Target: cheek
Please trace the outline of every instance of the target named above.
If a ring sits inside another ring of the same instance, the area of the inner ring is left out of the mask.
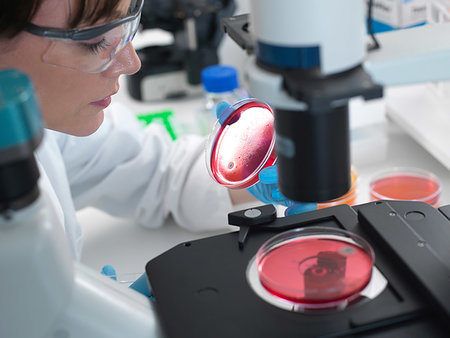
[[[13,52],[7,56],[6,62],[6,66],[18,69],[28,75],[31,79],[35,88],[41,104],[41,109],[45,112],[56,109],[61,110],[64,105],[68,107],[79,104],[87,96],[86,92],[89,92],[88,81],[84,78],[83,73],[77,72],[63,68],[49,65],[42,62],[41,57],[49,46],[49,42],[41,38],[29,35],[25,35],[18,42]],[[27,53],[22,52],[27,49]],[[2,59],[0,54],[0,64]]]
[[[96,130],[103,120],[102,109],[89,104],[93,99],[92,95],[97,85],[89,81],[91,79],[83,73],[62,69],[56,68],[51,74],[48,73],[37,82],[39,86],[38,91],[40,97],[42,113],[47,127],[51,129],[71,134],[84,136],[89,134]],[[68,73],[73,73],[70,77]]]
[[[64,78],[57,74],[50,74],[48,73],[43,76],[36,78],[36,82],[35,85],[41,102],[41,106],[44,116],[57,114],[61,114],[62,111],[70,111],[79,109],[84,95],[72,81],[64,81]]]
[[[37,94],[45,124],[51,129],[78,135],[88,135],[97,129],[103,120],[101,109],[94,108],[88,104],[98,97],[102,87],[106,86],[104,80],[97,74],[88,74],[64,68],[52,66],[42,62],[41,57],[48,46],[48,42],[43,39],[24,34],[22,38],[16,40],[15,48],[11,51],[0,55],[0,68],[15,68],[30,76]]]

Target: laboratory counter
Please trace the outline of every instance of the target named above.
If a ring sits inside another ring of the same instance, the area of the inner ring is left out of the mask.
[[[222,230],[215,232],[193,233],[181,228],[169,217],[163,227],[158,229],[147,229],[130,221],[113,217],[93,208],[86,208],[77,213],[84,232],[84,244],[81,258],[81,262],[97,271],[101,271],[102,266],[109,264],[113,266],[119,275],[129,276],[125,280],[143,272],[148,261],[174,246],[180,243],[222,233],[229,230]],[[418,168],[432,172],[440,179],[442,186],[440,205],[450,204],[450,177],[448,169],[420,145],[400,126],[388,118],[384,112],[384,104],[381,100],[379,103],[372,104],[372,108],[357,106],[351,112],[351,121],[354,113],[364,119],[364,115],[373,117],[370,123],[351,122],[351,153],[352,163],[358,173],[359,178],[356,204],[370,202],[369,189],[369,182],[375,173],[396,167],[409,167]],[[150,105],[131,100],[124,95],[117,97],[137,112],[150,109],[154,111],[170,107],[181,120],[193,117],[188,114],[200,108],[202,103],[198,98],[190,99],[183,99],[176,102],[162,102]]]

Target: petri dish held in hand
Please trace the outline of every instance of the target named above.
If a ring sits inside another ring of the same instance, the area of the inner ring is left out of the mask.
[[[373,266],[375,258],[373,250],[365,240],[357,235],[340,229],[324,227],[308,227],[287,231],[273,237],[263,244],[256,254],[256,261],[259,278],[262,285],[272,295],[293,303],[305,309],[323,309],[335,307],[348,302],[357,298],[371,280]]]
[[[405,168],[398,167],[375,174],[370,181],[370,196],[372,201],[381,200],[401,200],[420,201],[428,203],[435,207],[438,207],[441,191],[441,185],[440,181],[433,173],[417,168]]]
[[[208,169],[211,176],[217,183],[232,189],[243,189],[251,186],[259,181],[258,174],[262,169],[275,163],[276,159],[275,146],[274,117],[273,112],[269,105],[253,99],[245,99],[234,104],[224,111],[215,124],[206,144],[206,160]]]

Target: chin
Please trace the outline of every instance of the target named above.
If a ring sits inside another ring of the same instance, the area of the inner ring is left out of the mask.
[[[90,118],[89,121],[83,120],[75,126],[70,126],[64,130],[58,130],[60,131],[74,136],[83,137],[91,135],[97,131],[103,123],[104,119],[104,110],[95,115],[95,117]]]
[[[96,132],[100,127],[103,123],[104,119],[104,111],[102,110],[103,111],[99,112],[95,119],[92,120],[90,124],[86,124],[85,134],[84,132],[83,135],[78,135],[81,136],[88,136]]]

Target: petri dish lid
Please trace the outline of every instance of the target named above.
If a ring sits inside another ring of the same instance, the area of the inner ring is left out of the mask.
[[[274,115],[270,106],[254,99],[246,99],[237,102],[224,111],[215,124],[206,144],[206,161],[209,173],[216,182],[231,189],[242,189],[247,188],[259,181],[258,174],[262,169],[275,163],[276,159],[275,148]]]
[[[325,227],[308,227],[287,231],[273,237],[264,243],[257,252],[256,261],[260,282],[267,291],[277,297],[294,303],[305,308],[330,308],[357,298],[371,280],[375,256],[371,247],[364,239],[357,235],[340,229]]]

